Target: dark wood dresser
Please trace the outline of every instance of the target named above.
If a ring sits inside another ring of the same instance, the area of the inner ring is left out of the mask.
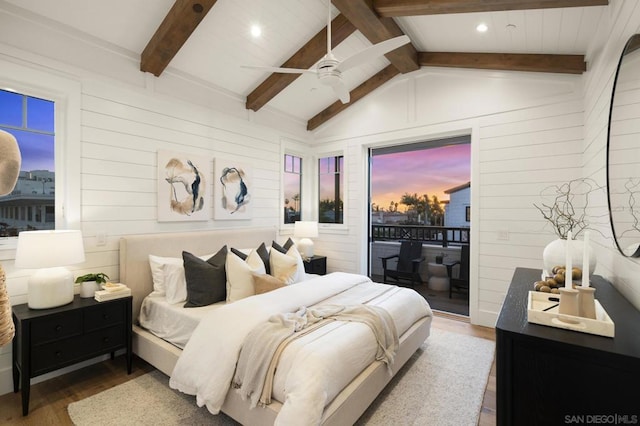
[[[112,359],[116,350],[126,349],[127,371],[131,372],[132,350],[132,296],[102,302],[98,302],[91,298],[81,298],[76,295],[72,303],[57,308],[33,310],[26,304],[13,306],[13,316],[16,332],[13,343],[13,371],[14,393],[21,388],[23,415],[27,415],[29,410],[30,378],[38,376],[110,352]]]
[[[595,295],[615,324],[615,338],[610,338],[535,324],[527,322],[527,295],[541,275],[541,270],[517,268],[514,275],[496,324],[497,425],[623,424],[640,424],[640,401],[638,388],[640,384],[640,312],[632,305],[609,283],[601,277],[594,276],[591,285],[597,289]]]

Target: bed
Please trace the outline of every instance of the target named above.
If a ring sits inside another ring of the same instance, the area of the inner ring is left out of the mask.
[[[183,349],[158,337],[142,327],[137,322],[143,301],[153,290],[153,282],[148,259],[148,255],[180,257],[183,250],[193,253],[212,253],[224,246],[240,248],[255,247],[261,243],[279,240],[275,228],[240,228],[232,229],[192,232],[134,235],[123,237],[120,242],[120,280],[131,288],[133,297],[133,316],[136,320],[133,332],[133,352],[169,376],[174,372]],[[428,308],[428,314],[415,321],[398,337],[399,345],[392,363],[388,366],[380,361],[373,361],[340,391],[323,410],[321,423],[327,425],[353,424],[367,408],[395,374],[430,334],[431,312]],[[242,399],[237,392],[229,391],[220,410],[244,425],[273,425],[284,404],[275,399],[271,404],[250,409],[248,401]],[[326,283],[333,278],[321,277]],[[259,295],[267,298],[276,297],[269,295]],[[350,281],[354,278],[347,276]]]

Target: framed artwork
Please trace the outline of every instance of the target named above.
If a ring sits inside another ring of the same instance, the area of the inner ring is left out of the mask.
[[[214,219],[219,220],[233,220],[250,219],[252,210],[251,200],[253,187],[252,187],[250,171],[247,167],[235,161],[229,161],[221,159],[215,159],[214,180]]]
[[[157,153],[158,195],[157,203],[158,207],[158,221],[204,221],[210,219],[211,185],[209,181],[211,174],[211,165],[212,159],[198,155],[185,154],[159,150]]]

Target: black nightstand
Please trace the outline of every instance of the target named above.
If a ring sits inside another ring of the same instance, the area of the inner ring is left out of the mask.
[[[38,310],[30,309],[27,304],[13,306],[13,319],[16,331],[13,343],[12,357],[14,393],[22,388],[22,401],[23,415],[27,416],[29,408],[30,379],[48,372],[62,368],[109,352],[113,359],[115,350],[126,349],[127,372],[131,374],[132,346],[132,296],[97,303],[93,298],[81,298],[77,295],[72,303],[56,308]]]
[[[326,256],[319,256],[315,255],[310,258],[304,260],[304,267],[306,273],[322,275],[326,275]]]

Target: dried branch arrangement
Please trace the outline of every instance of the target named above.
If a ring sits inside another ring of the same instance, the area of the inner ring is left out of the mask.
[[[590,204],[590,198],[595,192],[604,188],[596,183],[593,179],[587,178],[582,178],[569,181],[560,185],[553,185],[546,188],[540,194],[543,200],[540,205],[534,204],[544,217],[553,227],[554,231],[559,238],[566,239],[569,231],[573,232],[571,237],[575,238],[585,229],[590,227],[589,218],[586,212]]]

